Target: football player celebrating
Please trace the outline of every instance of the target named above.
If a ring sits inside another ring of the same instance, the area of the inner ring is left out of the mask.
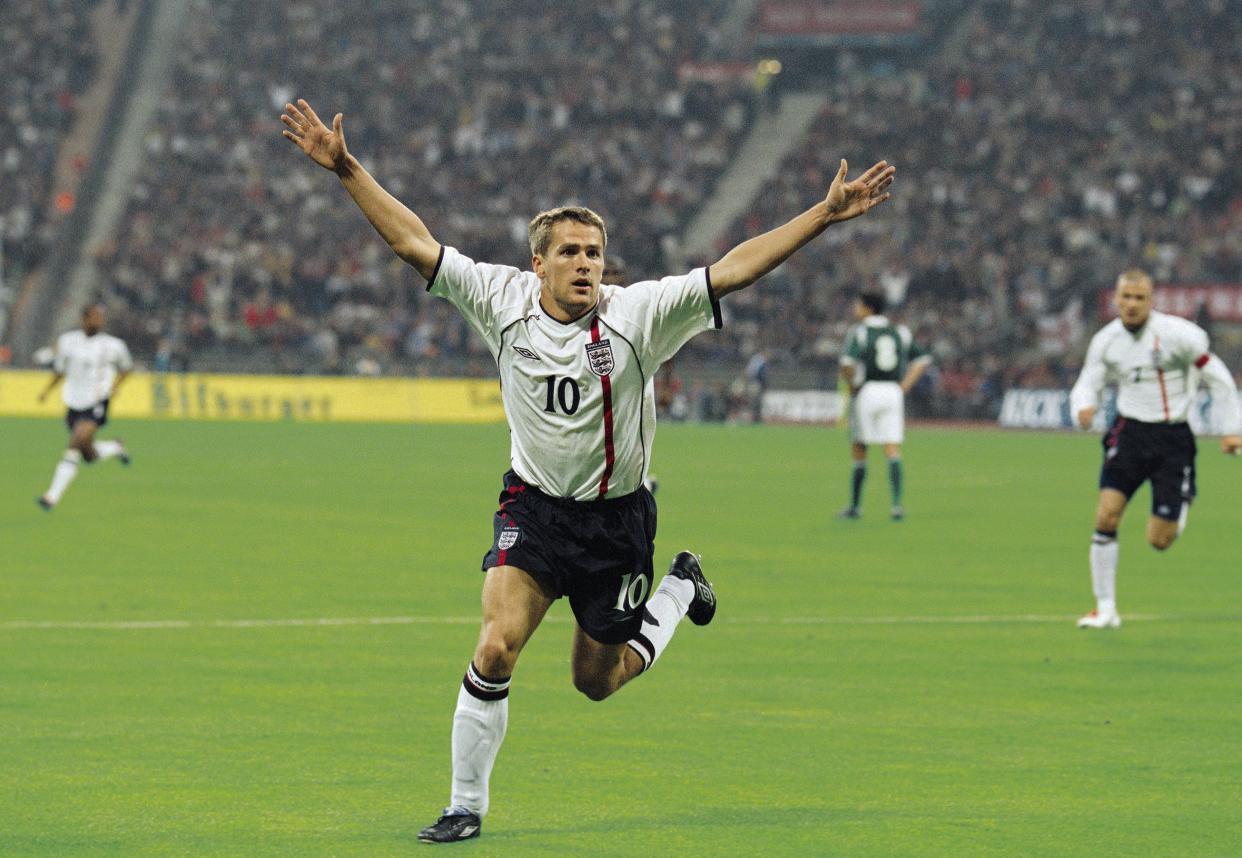
[[[607,236],[604,221],[587,207],[561,207],[537,214],[529,224],[531,271],[480,262],[438,242],[417,215],[385,191],[346,148],[341,113],[327,127],[306,101],[285,105],[283,134],[315,162],[333,173],[390,247],[425,278],[430,292],[453,303],[488,346],[497,363],[511,436],[511,459],[493,520],[494,538],[483,559],[482,630],[458,695],[452,733],[452,789],[448,808],[418,836],[426,842],[453,842],[477,836],[488,807],[488,779],[506,730],[510,681],[522,650],[555,599],[567,596],[576,620],[571,659],[574,685],[590,699],[603,700],[652,666],[665,650],[683,616],[705,626],[716,612],[716,597],[694,554],[681,551],[654,589],[655,501],[644,485],[655,428],[654,374],[695,334],[721,326],[719,299],[756,281],[833,224],[862,215],[888,198],[895,170],[883,160],[849,182],[845,160],[822,201],[786,224],[740,244],[708,268],[623,287],[602,284]]]

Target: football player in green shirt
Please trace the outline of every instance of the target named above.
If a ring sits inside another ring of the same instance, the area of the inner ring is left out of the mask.
[[[866,452],[868,444],[883,444],[888,463],[892,502],[891,518],[897,522],[903,519],[902,493],[903,473],[901,449],[904,433],[904,396],[916,384],[932,358],[915,343],[907,326],[892,324],[884,314],[886,303],[884,296],[878,292],[864,291],[855,300],[854,312],[858,323],[850,329],[840,361],[840,373],[851,391],[850,418],[853,463],[850,504],[837,515],[841,518],[855,519],[860,517],[861,493],[866,474]]]

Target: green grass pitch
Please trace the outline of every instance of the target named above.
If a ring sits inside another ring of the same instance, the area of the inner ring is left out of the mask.
[[[1147,489],[1123,526],[1119,591],[1125,626],[1112,634],[1076,631],[1072,619],[1092,605],[1087,562],[1099,445],[1092,436],[914,430],[906,446],[908,521],[888,522],[886,469],[874,458],[861,522],[833,520],[846,495],[847,448],[839,430],[661,425],[654,465],[661,482],[658,565],[686,546],[702,553],[722,605],[712,627],[683,626],[657,667],[602,705],[576,694],[569,679],[570,612],[559,602],[524,654],[514,679],[509,730],[492,782],[492,810],[479,841],[444,848],[459,854],[511,856],[836,855],[1240,855],[1242,844],[1242,465],[1201,441],[1199,498],[1185,540],[1161,556],[1143,544]],[[467,427],[117,422],[136,459],[129,470],[112,461],[83,471],[56,512],[44,515],[31,500],[45,488],[65,435],[54,421],[0,420],[0,856],[378,856],[407,854],[447,799],[449,724],[459,682],[477,636],[479,573],[509,442],[504,426]],[[388,624],[248,624],[244,622],[404,617]]]

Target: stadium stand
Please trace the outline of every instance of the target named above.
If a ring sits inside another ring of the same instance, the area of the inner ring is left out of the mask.
[[[1160,281],[1203,282],[1242,280],[1242,178],[1235,168],[1242,97],[1237,71],[1242,60],[1242,22],[1221,3],[1210,4],[1203,16],[1188,14],[1187,5],[1108,0],[1022,4],[977,2],[960,25],[960,49],[893,73],[859,70],[829,78],[830,102],[813,131],[719,246],[775,225],[815,200],[836,171],[840,155],[881,153],[899,165],[902,187],[885,218],[859,226],[871,234],[857,244],[822,242],[790,261],[771,286],[730,300],[738,360],[763,343],[787,359],[829,370],[844,333],[848,298],[841,287],[879,286],[900,303],[898,312],[936,354],[941,416],[994,415],[1005,387],[1060,387],[1072,382],[1098,295],[1126,266],[1145,264]]]
[[[657,4],[616,1],[571,7],[553,21],[530,0],[504,3],[506,15],[473,15],[479,5],[451,0],[422,4],[371,3],[345,13],[336,3],[255,4],[235,0],[206,4],[185,30],[183,51],[162,112],[146,140],[149,155],[115,243],[98,256],[121,312],[120,331],[141,351],[160,352],[162,362],[210,365],[261,353],[285,371],[488,372],[485,353],[449,311],[408,288],[418,279],[396,261],[326,175],[314,175],[279,136],[277,118],[286,100],[305,96],[326,111],[344,110],[349,144],[396,195],[409,201],[442,240],[480,259],[526,266],[525,223],[537,210],[577,199],[598,209],[612,224],[611,240],[638,271],[660,271],[664,247],[704,195],[747,123],[753,95],[748,77],[686,84],[677,78],[682,63],[717,56],[713,22],[724,3]]]
[[[72,124],[77,101],[94,75],[97,58],[90,27],[90,14],[98,0],[45,0],[41,2],[6,4],[0,20],[0,150],[0,238],[3,242],[4,276],[10,288],[42,261],[50,243],[47,214],[51,200],[53,172],[60,143]]]
[[[289,372],[489,373],[483,349],[443,303],[427,300],[331,182],[285,150],[274,120],[285,100],[304,95],[326,112],[345,110],[349,144],[394,192],[417,208],[441,239],[480,259],[525,265],[525,220],[540,208],[578,200],[599,209],[613,226],[610,242],[640,275],[663,274],[672,243],[731,155],[757,109],[749,79],[689,83],[674,72],[683,62],[750,57],[748,45],[723,44],[713,27],[724,2],[665,4],[612,0],[570,9],[556,27],[511,1],[503,27],[462,0],[422,3],[415,14],[389,0],[347,17],[326,0],[293,4],[206,3],[186,26],[183,58],[169,87],[168,105],[146,139],[149,157],[114,245],[99,252],[126,338],[164,364],[214,368],[274,367]],[[718,247],[777,224],[819,198],[844,154],[858,168],[871,157],[888,157],[901,169],[901,187],[884,216],[829,236],[776,272],[766,286],[730,297],[726,331],[691,343],[680,363],[740,368],[762,346],[776,366],[832,386],[851,288],[880,285],[938,360],[911,409],[953,417],[993,415],[1006,386],[1065,386],[1095,318],[1097,294],[1127,265],[1146,264],[1162,282],[1242,281],[1242,178],[1237,170],[1242,22],[1222,0],[1201,4],[1100,0],[1022,4],[973,2],[942,43],[875,62],[863,51],[837,51],[827,72],[797,82],[826,91],[830,106]]]

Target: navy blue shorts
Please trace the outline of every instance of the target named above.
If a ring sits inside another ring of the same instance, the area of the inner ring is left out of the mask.
[[[593,639],[604,644],[626,643],[640,631],[645,603],[652,589],[656,507],[653,496],[644,488],[617,498],[583,502],[549,496],[510,471],[504,474],[500,505],[493,518],[494,540],[482,563],[482,570],[509,564],[531,574],[550,596],[567,596],[579,626]]]
[[[1178,521],[1183,503],[1190,503],[1196,495],[1195,472],[1196,442],[1188,423],[1148,423],[1118,416],[1103,438],[1104,459],[1098,486],[1122,492],[1128,501],[1144,481],[1150,480],[1152,487],[1152,515],[1171,521]]]
[[[108,414],[109,400],[105,400],[87,409],[77,410],[72,408],[67,411],[65,421],[69,431],[73,430],[77,422],[84,420],[94,421],[98,427],[102,427],[108,423]]]

